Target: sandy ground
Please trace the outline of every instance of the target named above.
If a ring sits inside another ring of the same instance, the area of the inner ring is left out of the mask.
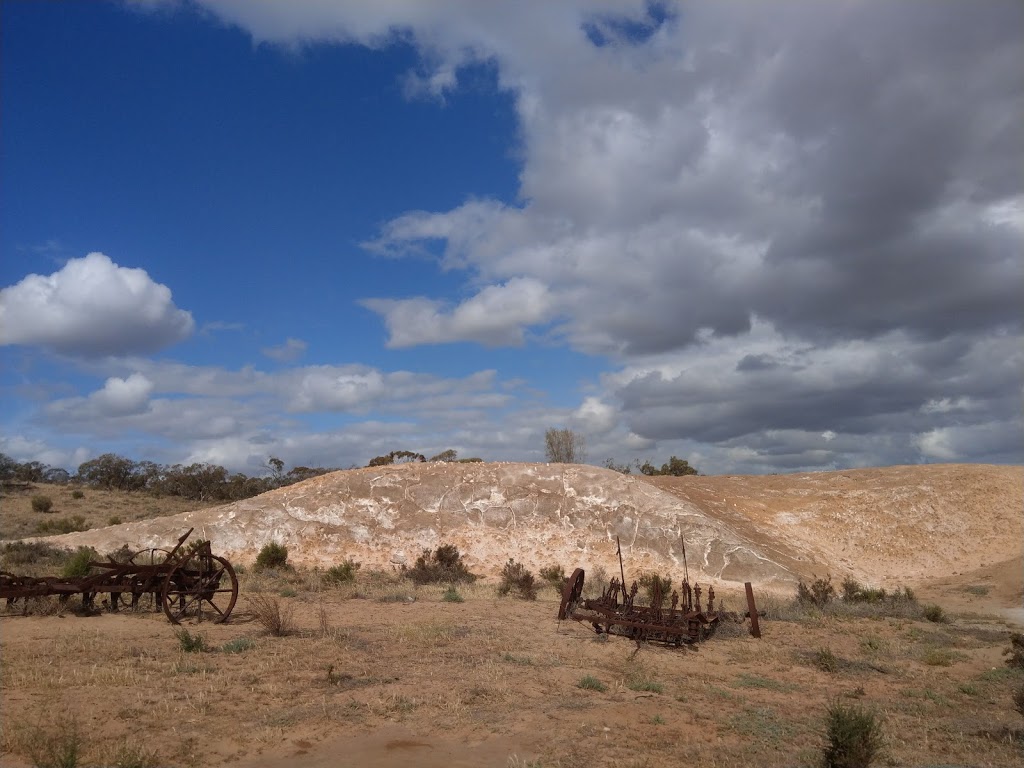
[[[1024,624],[1024,571],[1020,467],[905,467],[765,478],[716,477],[635,479],[625,486],[650,501],[640,482],[709,518],[709,542],[723,530],[796,577],[853,575],[880,586],[912,585],[922,601],[940,603],[953,620],[935,624],[915,615],[796,615],[767,588],[788,589],[779,579],[757,587],[765,616],[761,641],[732,625],[696,650],[640,649],[620,637],[602,641],[586,626],[554,620],[558,601],[552,592],[533,603],[497,597],[492,583],[463,588],[464,603],[442,602],[440,587],[414,587],[362,572],[359,586],[328,589],[309,571],[274,581],[244,575],[239,606],[228,624],[184,627],[205,637],[209,651],[187,654],[162,614],[0,615],[0,766],[29,766],[31,747],[75,726],[88,765],[385,766],[646,766],[815,765],[824,742],[824,710],[835,701],[871,707],[884,718],[888,765],[1016,766],[1024,763],[1024,723],[1009,701],[1024,677],[1003,664],[1011,630]],[[248,613],[247,599],[262,590],[294,613],[295,630],[282,638],[269,635]],[[741,609],[742,599],[719,582],[729,608]],[[679,575],[671,549],[659,566]],[[579,687],[586,676],[601,682],[604,691]],[[627,561],[631,579],[646,562]],[[835,659],[834,669],[822,668],[822,656]],[[565,558],[566,571],[581,563]]]

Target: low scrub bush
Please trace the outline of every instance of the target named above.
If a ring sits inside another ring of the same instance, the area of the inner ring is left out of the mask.
[[[356,572],[361,567],[361,563],[356,562],[349,558],[343,561],[343,562],[328,569],[324,575],[324,581],[329,584],[333,585],[337,585],[354,582],[356,578]]]
[[[90,575],[93,570],[88,563],[99,560],[99,555],[96,550],[90,547],[79,547],[67,560],[62,570],[61,575],[64,579],[78,578]]]
[[[257,622],[272,635],[278,637],[287,635],[294,631],[293,609],[288,605],[282,606],[279,600],[264,593],[252,593],[248,601],[250,610]]]
[[[937,605],[928,605],[923,607],[922,614],[928,621],[935,623],[944,623],[948,621],[948,618],[941,606]]]
[[[884,745],[881,722],[878,716],[871,710],[854,705],[846,705],[838,702],[830,705],[826,717],[826,736],[827,742],[823,755],[823,768],[867,768],[878,758]]]
[[[831,674],[836,673],[839,669],[840,664],[838,659],[830,648],[825,647],[817,650],[813,655],[812,660],[815,667],[824,672]]]
[[[73,719],[49,727],[37,726],[32,728],[21,738],[23,748],[35,768],[75,768],[81,764],[85,740],[77,721]]]
[[[608,572],[603,566],[598,565],[586,572],[584,581],[583,594],[584,598],[596,598],[600,596],[609,583],[610,579]]]
[[[114,515],[109,517],[107,522],[108,526],[112,526],[119,525],[123,523],[123,519],[118,515]]]
[[[42,521],[37,524],[37,532],[41,534],[64,534],[88,530],[89,527],[83,515],[74,515],[70,517]]]
[[[75,490],[71,492],[71,497],[76,500],[80,500],[85,497],[85,493],[81,490]]]
[[[418,557],[414,566],[404,571],[404,575],[417,584],[439,583],[444,584],[471,583],[479,577],[470,572],[462,560],[458,549],[453,545],[442,545],[433,552],[426,550]]]
[[[205,637],[199,633],[193,634],[184,628],[177,628],[174,632],[179,644],[180,649],[187,653],[200,653],[210,650]]]
[[[253,570],[257,572],[271,569],[278,570],[288,569],[290,567],[287,561],[288,557],[288,550],[286,546],[274,542],[270,542],[262,547],[258,554],[254,565]]]
[[[31,498],[31,507],[34,512],[41,513],[48,513],[52,511],[53,507],[53,501],[49,496],[43,495],[36,495]]]
[[[542,581],[556,591],[561,596],[566,576],[561,565],[550,565],[540,569],[539,576]]]
[[[1009,649],[1004,650],[1003,655],[1008,657],[1005,663],[1012,668],[1024,670],[1024,634],[1017,632],[1013,632],[1010,636],[1011,645]]]
[[[0,549],[0,564],[5,570],[13,567],[31,564],[63,564],[70,554],[68,550],[58,548],[44,542],[25,542],[17,541],[4,544]]]
[[[501,578],[498,589],[498,593],[503,596],[513,594],[522,600],[537,600],[537,589],[534,576],[524,565],[510,558],[504,566],[501,573]]]
[[[797,594],[798,601],[811,604],[820,607],[827,605],[836,597],[836,591],[830,576],[825,579],[820,578],[816,578],[808,585],[803,580],[798,581]]]
[[[1013,699],[1015,711],[1024,716],[1024,684],[1023,684],[1017,688],[1013,695]]]
[[[443,602],[460,603],[464,602],[464,597],[459,593],[454,585],[449,585],[447,589],[442,594],[441,599]]]
[[[656,587],[660,586],[663,599],[666,603],[670,597],[672,587],[671,578],[656,573],[646,572],[639,577],[638,583],[648,605],[653,603]]]
[[[221,647],[221,651],[225,653],[234,654],[242,653],[253,648],[255,644],[251,638],[245,637],[241,637],[224,643]]]

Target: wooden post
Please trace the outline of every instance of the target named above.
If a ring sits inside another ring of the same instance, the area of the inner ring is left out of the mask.
[[[744,583],[748,607],[748,613],[751,623],[751,627],[750,631],[752,636],[756,638],[760,638],[761,634],[759,626],[758,614],[753,595],[752,585],[749,581]]]

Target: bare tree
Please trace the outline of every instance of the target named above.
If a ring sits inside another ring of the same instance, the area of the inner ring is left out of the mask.
[[[584,463],[586,456],[585,442],[582,435],[566,428],[561,429],[549,428],[545,434],[545,449],[547,461],[554,463]]]

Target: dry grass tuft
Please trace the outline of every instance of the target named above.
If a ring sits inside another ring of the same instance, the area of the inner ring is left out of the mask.
[[[291,634],[295,631],[294,610],[291,604],[283,604],[277,598],[264,593],[252,593],[247,600],[250,611],[257,622],[273,636],[282,637]]]

